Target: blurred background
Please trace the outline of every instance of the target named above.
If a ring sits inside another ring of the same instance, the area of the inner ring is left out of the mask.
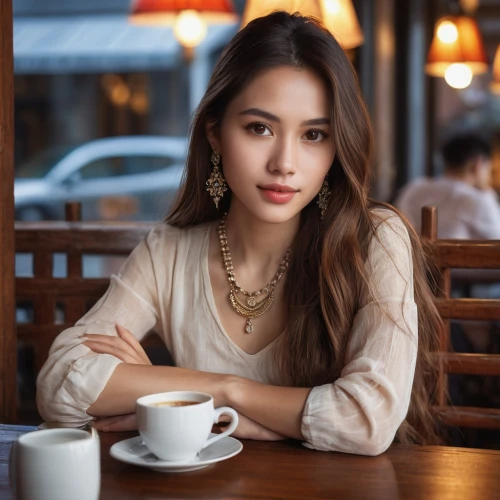
[[[300,1],[258,0],[184,0],[82,0],[76,3],[57,0],[14,0],[16,219],[21,220],[63,219],[66,199],[81,201],[83,220],[157,220],[165,213],[177,188],[184,160],[189,122],[223,47],[246,21],[276,6],[319,14],[338,37],[356,69],[374,125],[377,149],[373,164],[373,197],[390,202],[407,181],[426,175],[432,177],[443,171],[437,148],[445,136],[463,129],[478,128],[489,136],[493,149],[493,186],[500,189],[499,118],[500,96],[495,93],[495,54],[500,41],[500,0],[304,0]],[[464,34],[452,16],[460,16],[474,24]],[[448,48],[460,42],[468,48],[457,56]]]

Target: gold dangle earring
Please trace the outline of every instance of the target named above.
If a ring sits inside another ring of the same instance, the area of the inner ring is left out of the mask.
[[[318,198],[317,203],[319,207],[321,214],[321,218],[323,218],[325,212],[328,205],[329,198],[331,194],[331,191],[329,187],[328,180],[328,173],[323,182],[321,189],[318,194]]]
[[[216,207],[218,210],[218,204],[224,193],[227,189],[227,184],[219,168],[220,156],[218,152],[214,150],[211,156],[211,162],[213,166],[213,169],[211,174],[209,180],[206,181],[207,190],[210,194],[214,201]]]

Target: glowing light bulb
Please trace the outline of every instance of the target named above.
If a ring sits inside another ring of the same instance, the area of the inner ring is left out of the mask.
[[[452,87],[456,89],[463,89],[469,86],[472,80],[473,75],[472,71],[468,65],[460,63],[452,64],[446,69],[444,77],[445,81]]]
[[[458,37],[458,31],[456,26],[452,21],[446,20],[440,23],[437,29],[437,35],[440,40],[444,43],[450,44],[455,42]]]
[[[330,14],[338,14],[341,9],[340,2],[337,0],[324,0],[324,7],[326,11]]]
[[[197,46],[205,38],[207,31],[207,27],[206,25],[196,10],[184,10],[177,16],[174,28],[174,33],[179,43],[185,47],[192,48]]]

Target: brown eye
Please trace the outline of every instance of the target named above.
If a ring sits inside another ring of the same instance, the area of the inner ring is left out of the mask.
[[[254,124],[253,127],[254,132],[259,135],[263,135],[264,134],[266,130],[266,126],[262,124]]]
[[[257,135],[263,137],[268,137],[273,135],[271,130],[269,126],[267,124],[260,122],[253,122],[245,126],[245,129],[252,133],[252,134]]]
[[[316,131],[308,131],[306,135],[308,140],[310,140],[314,141],[318,139],[318,137],[319,133]]]

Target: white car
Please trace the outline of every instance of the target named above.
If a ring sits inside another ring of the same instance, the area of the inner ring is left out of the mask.
[[[16,169],[15,188],[15,207],[17,220],[64,220],[64,203],[69,200],[82,202],[82,220],[160,220],[171,204],[180,184],[187,152],[187,139],[183,137],[139,136],[123,136],[96,140],[71,148],[49,149]]]

